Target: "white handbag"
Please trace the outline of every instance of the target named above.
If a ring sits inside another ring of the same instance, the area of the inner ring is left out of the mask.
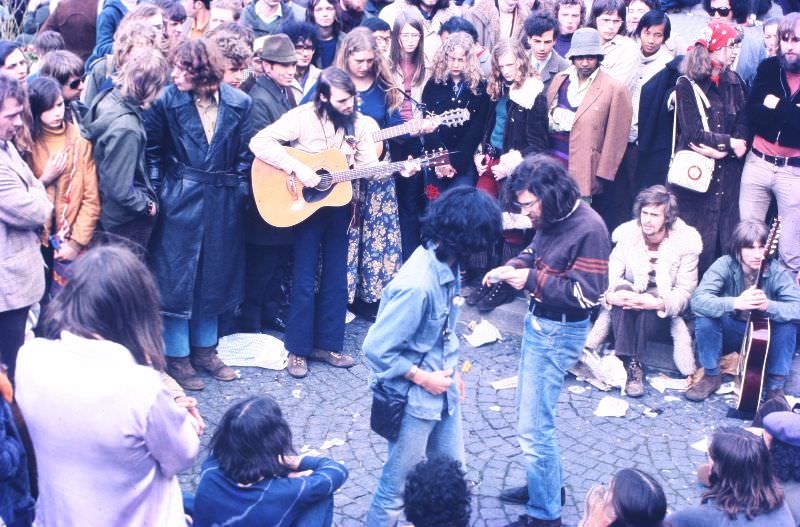
[[[673,128],[671,161],[667,179],[669,184],[700,193],[706,192],[710,185],[715,165],[715,160],[698,153],[690,149],[686,149],[676,152],[675,148],[677,129],[678,102],[676,97],[675,104]],[[687,78],[691,84],[694,93],[704,130],[709,131],[706,109],[710,105],[706,96],[694,82]]]

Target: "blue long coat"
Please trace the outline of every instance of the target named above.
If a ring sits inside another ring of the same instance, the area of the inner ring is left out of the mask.
[[[149,262],[159,287],[163,314],[180,318],[218,315],[233,308],[242,302],[244,295],[244,228],[249,176],[252,159],[248,144],[252,134],[248,118],[251,108],[251,99],[245,94],[223,83],[219,90],[219,106],[216,127],[210,145],[206,139],[193,94],[181,91],[171,84],[146,113],[145,122],[148,138],[147,160],[150,174],[159,195],[158,221],[151,240]]]

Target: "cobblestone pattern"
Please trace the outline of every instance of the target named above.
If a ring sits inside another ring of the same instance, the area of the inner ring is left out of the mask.
[[[566,385],[589,388],[579,394],[564,390],[558,403],[558,429],[567,495],[563,518],[566,525],[577,525],[587,490],[595,483],[607,483],[618,468],[636,467],[654,474],[664,486],[671,511],[698,501],[701,491],[695,481],[694,468],[705,460],[705,454],[690,447],[720,425],[740,426],[745,422],[726,417],[731,396],[714,396],[702,404],[688,403],[676,392],[666,392],[667,398],[648,385],[646,397],[626,400],[632,404],[625,418],[603,418],[592,415],[601,397],[620,393],[604,393],[570,377]],[[348,325],[345,351],[356,356],[359,364],[348,370],[335,369],[321,363],[311,363],[309,377],[295,381],[287,373],[241,367],[242,379],[227,384],[209,380],[209,386],[198,397],[208,428],[199,458],[191,473],[180,476],[182,488],[193,492],[199,477],[199,464],[207,456],[207,443],[225,409],[241,398],[256,394],[268,394],[278,399],[292,428],[296,449],[319,449],[326,440],[344,439],[345,445],[332,447],[325,454],[349,467],[350,478],[336,496],[335,526],[362,526],[386,453],[386,441],[369,431],[369,406],[372,398],[367,385],[368,372],[360,347],[369,325],[359,319]],[[502,488],[525,484],[524,462],[515,437],[514,389],[495,391],[489,383],[517,374],[520,340],[512,334],[506,341],[475,349],[463,342],[462,357],[473,361],[472,371],[466,376],[467,396],[463,411],[468,478],[473,482],[473,526],[503,526],[524,512],[524,507],[501,503],[496,497]],[[648,408],[660,413],[653,418],[644,414]]]

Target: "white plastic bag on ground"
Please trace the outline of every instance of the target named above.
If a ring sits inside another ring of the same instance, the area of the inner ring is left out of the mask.
[[[257,333],[237,333],[220,338],[217,350],[219,357],[227,366],[256,367],[274,370],[282,370],[288,365],[288,353],[285,349],[282,341],[270,335]]]
[[[627,376],[624,365],[620,359],[612,354],[601,356],[594,351],[584,349],[581,360],[590,370],[594,377],[608,385],[616,387],[623,388],[627,380]]]

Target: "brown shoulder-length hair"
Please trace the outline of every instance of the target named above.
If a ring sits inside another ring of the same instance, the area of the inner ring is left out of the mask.
[[[167,82],[169,70],[169,63],[162,53],[154,49],[140,48],[132,51],[122,66],[114,75],[114,81],[116,88],[122,97],[137,106],[146,107],[151,102],[156,99]]]
[[[752,520],[759,515],[766,514],[783,505],[784,495],[777,480],[774,475],[769,452],[762,438],[740,428],[732,427],[720,427],[714,433],[708,450],[712,465],[710,477],[711,487],[702,497],[702,503],[713,501],[714,506],[721,510],[733,521],[739,513],[744,513],[747,519]]]
[[[384,91],[388,112],[393,111],[398,108],[402,102],[402,92],[397,87],[388,61],[379,51],[374,37],[371,31],[365,27],[356,27],[341,38],[341,42],[333,65],[349,73],[348,66],[348,61],[351,55],[357,52],[370,51],[374,52],[374,59],[372,71],[373,78]]]
[[[425,82],[427,77],[424,52],[424,35],[425,31],[419,18],[411,13],[403,11],[396,17],[392,31],[390,53],[392,63],[401,74],[400,63],[406,57],[400,45],[401,40],[400,35],[404,27],[408,25],[420,33],[417,47],[409,58],[414,67],[411,82],[411,86],[418,86]]]
[[[213,93],[218,89],[224,74],[224,68],[222,55],[214,42],[206,38],[201,38],[194,40],[185,40],[178,45],[173,54],[173,64],[187,71],[192,79],[193,91],[198,94],[207,95]]]
[[[641,223],[641,212],[644,207],[649,206],[664,206],[665,224],[665,228],[670,229],[678,218],[679,209],[676,196],[663,185],[654,185],[640,191],[636,197],[633,207],[633,215],[637,222]]]
[[[516,88],[520,88],[528,78],[532,77],[537,71],[533,68],[529,56],[519,40],[506,38],[499,41],[494,48],[492,52],[491,69],[487,81],[487,92],[492,100],[496,101],[502,97],[506,84],[500,69],[499,63],[502,56],[506,54],[511,54],[514,56],[517,68],[516,75],[511,87]]]
[[[334,21],[332,31],[332,35],[334,38],[341,33],[342,25],[342,16],[340,4],[338,0],[323,0],[333,5],[335,12]],[[316,22],[314,16],[314,9],[322,0],[310,0],[306,8],[306,12],[305,21],[310,23],[317,27],[319,27]]]
[[[696,82],[704,81],[711,76],[713,69],[710,53],[707,48],[701,45],[696,45],[688,50],[681,64],[680,69],[682,73],[692,80]]]
[[[477,95],[481,79],[481,74],[479,62],[476,54],[473,52],[474,42],[473,38],[467,33],[459,31],[460,32],[451,33],[448,37],[436,52],[431,69],[431,77],[436,83],[441,84],[446,83],[449,77],[449,69],[447,63],[448,55],[456,49],[460,49],[464,51],[466,60],[465,68],[463,73],[464,81],[472,93]]]

